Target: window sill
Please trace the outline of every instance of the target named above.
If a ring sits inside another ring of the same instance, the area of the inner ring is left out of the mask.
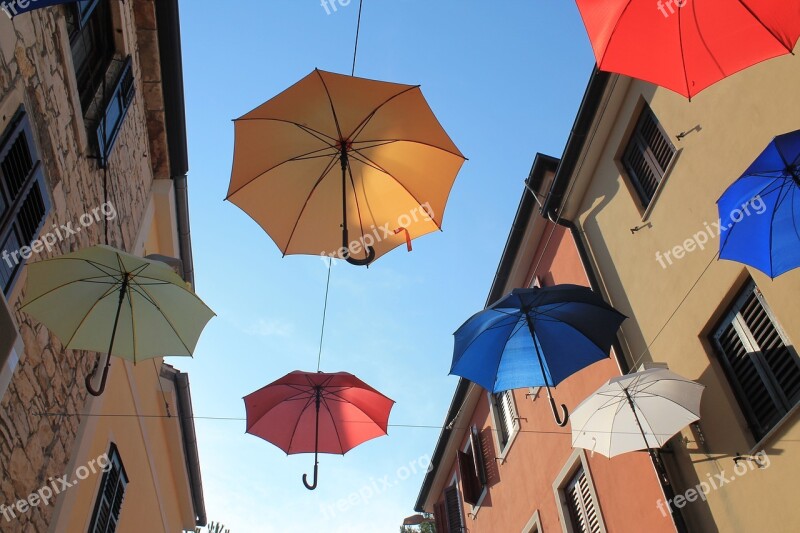
[[[488,492],[488,487],[484,486],[481,494],[476,504],[471,506],[471,511],[467,514],[472,520],[476,520],[481,507],[482,503]]]
[[[754,445],[748,453],[748,455],[753,455],[762,450],[774,439],[776,435],[782,431],[785,427],[795,416],[800,410],[800,403],[796,403],[787,414],[782,417],[768,433]]]
[[[499,460],[501,465],[505,463],[505,459],[514,443],[519,432],[520,428],[519,420],[515,420],[515,427],[508,440],[506,444],[502,449],[500,453],[497,455],[496,459]],[[500,449],[499,445],[497,449]]]

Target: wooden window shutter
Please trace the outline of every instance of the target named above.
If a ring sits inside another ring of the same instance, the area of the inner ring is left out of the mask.
[[[458,490],[456,485],[452,485],[445,490],[445,506],[449,533],[462,533],[464,530],[463,519]]]
[[[565,489],[565,493],[571,522],[575,531],[581,533],[601,533],[601,527],[596,505],[592,497],[588,478],[581,466],[573,477]]]
[[[436,533],[449,533],[447,526],[446,514],[445,505],[442,503],[436,503],[434,506],[434,516]]]
[[[457,462],[463,490],[464,501],[472,505],[476,505],[480,497],[482,488],[477,479],[475,471],[474,460],[472,455],[458,450],[457,457]]]
[[[31,244],[43,226],[50,204],[41,163],[39,159],[28,118],[21,107],[0,142],[0,248],[11,253]],[[0,265],[0,284],[3,291],[8,294],[18,273],[25,261],[20,255],[15,255],[15,261],[3,261]]]
[[[128,482],[128,478],[116,447],[113,443],[108,454],[109,464],[108,470],[104,472],[89,528],[87,533],[114,533],[117,529],[120,514],[125,492]]]
[[[650,203],[674,156],[676,151],[670,140],[661,128],[655,116],[649,107],[645,106],[640,115],[633,133],[623,154],[622,161],[624,167],[641,197],[642,203],[646,206]]]
[[[800,360],[790,349],[769,312],[757,287],[751,283],[745,289],[729,315],[715,333],[713,340],[720,354],[720,359],[755,438],[760,440],[800,399]]]
[[[471,429],[470,439],[473,457],[476,478],[482,488],[487,484],[487,480],[485,460],[480,432],[475,425]]]

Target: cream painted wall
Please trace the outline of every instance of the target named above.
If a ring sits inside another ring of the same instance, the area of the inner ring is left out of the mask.
[[[674,93],[640,82],[620,83],[612,100],[622,97],[620,107],[607,109],[602,119],[610,133],[593,138],[593,150],[601,150],[597,163],[581,172],[591,180],[583,195],[569,200],[578,203],[577,218],[611,304],[630,317],[623,326],[622,344],[635,364],[648,360],[667,362],[673,371],[707,385],[703,400],[701,425],[705,446],[689,428],[682,433],[687,442],[676,447],[676,493],[718,474],[734,475],[733,455],[764,450],[770,458],[770,467],[751,471],[708,495],[708,502],[690,502],[683,508],[692,530],[707,532],[769,532],[792,531],[800,527],[800,507],[786,504],[800,474],[800,431],[796,414],[789,414],[777,432],[757,447],[717,358],[707,338],[748,278],[754,279],[793,345],[800,337],[800,317],[797,304],[800,291],[800,270],[792,271],[773,281],[757,271],[736,263],[715,260],[719,240],[710,239],[704,250],[695,250],[662,269],[655,254],[674,248],[718,219],[715,200],[751,163],[774,136],[800,128],[798,89],[800,85],[800,60],[796,57],[784,57],[760,64],[705,91],[690,102]],[[644,100],[649,105],[678,150],[676,162],[663,183],[649,212],[645,214],[632,186],[620,169],[618,159]],[[676,134],[699,127],[679,141]],[[632,234],[630,229],[645,224],[650,225]]]

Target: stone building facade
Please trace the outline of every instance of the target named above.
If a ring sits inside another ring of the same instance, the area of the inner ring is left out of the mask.
[[[0,181],[0,252],[5,252],[0,267],[0,399],[0,503],[8,508],[83,462],[76,458],[86,419],[76,415],[90,411],[84,380],[95,364],[98,354],[68,350],[46,327],[19,310],[25,289],[25,264],[102,243],[139,255],[157,253],[182,259],[184,276],[191,283],[191,256],[185,188],[186,163],[177,7],[177,0],[91,0],[35,10],[10,19],[0,13]],[[0,517],[1,531],[54,532],[54,502]],[[198,524],[205,523],[197,462],[187,467],[194,517]]]

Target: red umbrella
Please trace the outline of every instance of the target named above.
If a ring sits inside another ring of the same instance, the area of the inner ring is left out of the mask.
[[[767,59],[791,53],[800,35],[800,2],[787,0],[576,0],[593,47],[598,66],[602,70],[623,74],[665,87],[690,98],[709,86],[743,69]]]
[[[331,373],[294,371],[266,386],[244,397],[247,416],[247,433],[260,437],[277,446],[288,454],[315,453],[314,477],[312,485],[307,482],[307,476],[303,474],[303,482],[310,491],[317,487],[318,453],[343,454],[362,443],[387,434],[388,418],[394,402],[351,374],[344,372]]]

